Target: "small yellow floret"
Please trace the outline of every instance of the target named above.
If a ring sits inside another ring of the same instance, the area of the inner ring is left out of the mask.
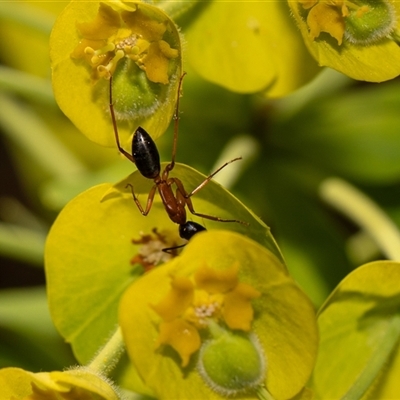
[[[252,299],[259,297],[261,293],[248,284],[239,282],[238,274],[239,266],[236,262],[230,268],[219,270],[204,266],[200,267],[193,275],[193,282],[189,277],[176,276],[171,279],[171,290],[158,304],[150,306],[162,319],[159,330],[159,335],[156,347],[164,344],[169,345],[175,349],[181,358],[183,367],[188,364],[190,356],[200,348],[201,342],[199,331],[223,322],[230,329],[235,330],[250,331],[254,313],[251,303]]]
[[[161,345],[165,344],[169,345],[175,349],[181,358],[181,363],[182,367],[186,367],[190,360],[190,356],[200,348],[201,343],[200,336],[197,329],[194,326],[182,319],[177,319],[171,322],[164,322],[160,324],[159,331],[159,336],[156,345],[156,349]]]

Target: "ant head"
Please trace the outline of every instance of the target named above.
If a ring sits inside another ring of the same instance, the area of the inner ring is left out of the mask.
[[[180,225],[179,228],[179,233],[180,237],[184,239],[189,240],[196,234],[201,231],[205,231],[207,229],[206,228],[199,224],[195,222],[191,221],[187,221],[186,223]]]

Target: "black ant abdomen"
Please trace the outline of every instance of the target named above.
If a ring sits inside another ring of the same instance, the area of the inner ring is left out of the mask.
[[[132,144],[132,155],[137,168],[141,174],[145,177],[149,179],[154,179],[160,175],[161,168],[160,163],[160,158],[158,150],[155,143],[149,134],[143,128],[139,126],[136,130],[133,137]]]

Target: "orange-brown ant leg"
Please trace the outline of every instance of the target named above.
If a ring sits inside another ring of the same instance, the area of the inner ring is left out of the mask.
[[[152,188],[149,193],[146,205],[146,209],[144,210],[134,192],[134,189],[132,185],[128,183],[125,188],[130,187],[133,199],[137,206],[143,216],[147,216],[152,206],[157,186],[155,184]]]
[[[182,84],[184,78],[186,74],[184,71],[180,78],[178,86],[177,98],[174,115],[173,117],[174,121],[174,128],[173,147],[171,159],[170,163],[166,166],[166,169],[167,173],[173,169],[175,165],[175,161],[177,150],[178,135],[179,127],[179,108],[181,92]]]
[[[177,187],[177,196],[176,194],[177,199],[181,197],[180,194],[182,195],[185,202],[188,207],[189,211],[194,215],[211,220],[222,222],[233,222],[248,226],[249,224],[246,222],[234,219],[226,219],[219,217],[205,214],[199,213],[195,211],[191,200],[189,196],[187,194],[181,181],[177,178],[171,178],[169,179],[173,180]]]
[[[199,191],[211,181],[213,177],[228,165],[234,162],[242,159],[242,157],[238,157],[229,161],[224,164],[211,174],[199,185],[193,190],[188,194],[185,195],[185,198],[188,199]]]

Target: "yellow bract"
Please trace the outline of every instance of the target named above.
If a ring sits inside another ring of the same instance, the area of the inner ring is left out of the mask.
[[[97,375],[89,370],[82,368],[73,369],[63,372],[59,371],[49,372],[34,373],[17,368],[5,368],[0,370],[0,399],[31,400],[36,400],[53,399],[74,400],[78,399],[85,400],[95,399],[102,400],[118,400],[120,397],[107,379]]]
[[[270,97],[277,97],[284,96],[302,86],[315,76],[318,71],[317,66],[310,56],[298,32],[287,7],[282,1],[238,1],[233,3],[228,1],[213,1],[205,4],[201,12],[189,27],[186,36],[188,43],[187,50],[188,60],[197,73],[205,79],[239,93],[263,92]]]
[[[193,275],[192,280],[186,277],[172,277],[170,292],[157,304],[151,306],[163,320],[160,326],[160,333],[156,347],[165,344],[172,346],[180,355],[183,367],[187,366],[191,355],[200,348],[201,342],[198,330],[207,328],[209,319],[223,322],[231,329],[238,329],[244,331],[250,331],[253,314],[253,309],[251,305],[251,300],[262,295],[251,286],[238,281],[239,266],[235,264],[225,270],[215,270],[207,266],[200,267]]]
[[[398,378],[400,371],[400,350],[399,346],[400,330],[399,304],[400,290],[398,283],[400,279],[400,263],[393,261],[375,261],[356,268],[340,282],[319,311],[318,322],[320,334],[320,345],[317,361],[310,384],[316,398],[333,399],[353,398],[388,399],[397,399],[400,392],[400,383]],[[332,385],[332,376],[337,377]]]

